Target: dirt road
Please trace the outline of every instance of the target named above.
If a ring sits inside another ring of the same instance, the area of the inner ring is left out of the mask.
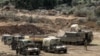
[[[79,46],[71,45],[67,45],[68,51],[68,53],[66,54],[58,54],[50,53],[46,53],[42,51],[41,54],[41,56],[100,56],[100,32],[94,32],[94,39],[92,43],[88,46],[88,51],[85,50],[84,46]],[[2,52],[3,50],[3,52],[15,54],[15,51],[13,51],[6,45],[4,45],[0,40],[0,50],[1,48],[0,52]]]
[[[70,19],[74,19],[77,18],[71,15],[72,16],[58,16],[60,15],[56,16],[45,15],[35,14],[30,14],[26,13],[26,14],[19,12],[21,13],[17,13],[16,16],[25,16],[30,17],[31,15],[34,19],[34,17],[46,18],[54,20],[57,18],[66,19],[72,20]]]

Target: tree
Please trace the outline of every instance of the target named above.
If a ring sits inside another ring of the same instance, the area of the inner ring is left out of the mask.
[[[33,9],[37,9],[41,7],[48,9],[52,9],[53,8],[59,4],[61,0],[12,0],[14,5],[17,7],[15,8],[25,9],[32,10]],[[65,1],[67,0],[65,0],[63,0]],[[68,0],[69,1],[71,0]]]

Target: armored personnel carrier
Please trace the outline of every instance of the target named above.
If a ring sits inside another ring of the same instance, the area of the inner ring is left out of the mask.
[[[61,36],[61,41],[65,43],[71,43],[84,44],[90,44],[92,42],[93,38],[93,32],[88,30],[83,30],[78,32],[70,31],[65,32],[64,36],[62,38]]]
[[[77,24],[72,24],[69,31],[64,32],[62,36],[60,36],[61,38],[61,42],[67,43],[71,43],[84,44],[90,44],[92,42],[93,38],[93,32],[90,30],[83,29]],[[59,35],[62,34],[61,32]]]

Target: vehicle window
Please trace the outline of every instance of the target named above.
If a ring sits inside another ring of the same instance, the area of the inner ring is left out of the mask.
[[[26,41],[26,43],[32,43],[32,41]]]
[[[19,37],[19,39],[25,39],[23,37]]]
[[[58,39],[53,39],[51,42],[51,44],[55,44],[60,43],[60,40]]]
[[[26,45],[31,43],[35,44],[31,41],[25,41],[24,44]]]
[[[27,47],[37,47],[34,45],[30,45]]]

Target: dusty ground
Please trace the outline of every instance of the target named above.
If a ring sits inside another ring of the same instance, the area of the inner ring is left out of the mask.
[[[68,19],[74,19],[76,17],[72,16],[67,16],[69,17],[62,15],[63,16],[56,15],[58,16],[54,16],[44,15],[35,14],[31,14],[25,13],[27,14],[20,13],[15,14],[18,16],[25,16],[29,17],[32,16],[33,18],[38,16],[39,17],[43,17],[54,20],[57,18]]]
[[[41,56],[100,56],[100,32],[94,32],[94,39],[92,43],[88,46],[88,51],[85,50],[84,46],[79,46],[71,45],[67,45],[68,51],[68,53],[66,54],[58,54],[50,53],[46,53],[42,51],[41,54]],[[0,50],[1,48],[0,52],[10,53],[11,54],[15,54],[15,51],[12,51],[9,46],[5,45],[0,41]]]

